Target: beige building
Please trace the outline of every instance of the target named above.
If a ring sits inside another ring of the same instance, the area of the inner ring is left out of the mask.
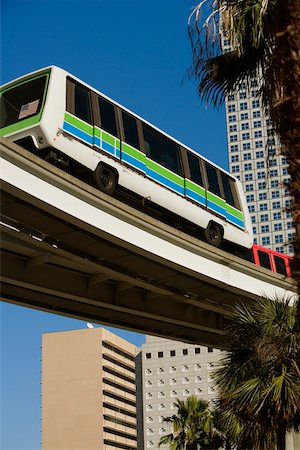
[[[121,449],[132,450],[137,449],[136,411],[135,372],[135,346],[106,330],[101,328],[89,328],[79,330],[44,334],[42,338],[42,446],[43,450],[77,449],[84,450],[117,450]]]

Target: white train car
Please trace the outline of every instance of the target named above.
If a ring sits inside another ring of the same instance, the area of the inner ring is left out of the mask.
[[[22,146],[55,160],[63,165],[75,164],[83,170],[89,171],[94,185],[107,194],[113,195],[118,186],[122,187],[195,225],[202,230],[207,241],[216,247],[225,241],[247,248],[252,247],[253,239],[251,222],[242,185],[238,179],[121,105],[62,69],[52,66],[29,74],[4,85],[0,88],[1,98],[0,135],[8,138]]]

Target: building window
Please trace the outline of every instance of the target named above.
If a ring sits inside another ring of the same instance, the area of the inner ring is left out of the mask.
[[[282,243],[283,241],[283,236],[281,233],[280,235],[276,235],[274,236],[275,240],[275,244]]]
[[[239,155],[232,155],[231,158],[231,162],[238,162],[239,160]]]
[[[273,213],[273,220],[280,220],[282,217],[281,212],[277,212]]]
[[[163,351],[159,351],[158,354],[158,358],[164,357],[163,356]]]
[[[238,150],[238,144],[234,144],[230,146],[230,150],[233,154],[233,152],[237,152]]]
[[[270,231],[269,226],[270,225],[262,225],[261,228],[261,233],[265,233]]]
[[[244,153],[243,158],[245,160],[251,160],[251,153]]]
[[[257,100],[253,100],[252,103],[252,108],[259,108],[260,106],[260,102],[257,98]]]
[[[263,158],[264,156],[264,151],[257,151],[256,154],[256,158]]]
[[[146,353],[145,357],[146,355],[146,359],[151,359],[151,353]]]
[[[241,124],[241,130],[244,131],[249,129],[249,123],[247,122],[245,122]]]
[[[254,200],[254,194],[249,194],[251,195],[247,195],[246,198],[247,203],[255,201]]]
[[[245,175],[245,181],[252,181],[253,179],[253,174],[252,173],[248,173],[246,174]]]
[[[240,171],[240,166],[238,165],[233,165],[231,171],[232,169],[232,173],[235,173]]]
[[[258,190],[261,190],[266,189],[266,182],[259,182],[258,185]]]
[[[280,196],[280,192],[278,190],[276,191],[272,191],[272,199],[277,198],[281,197]]]
[[[260,209],[259,207],[260,211],[264,211],[268,210],[268,206],[267,203],[264,203],[260,204]]]
[[[228,112],[235,112],[236,110],[236,108],[234,104],[229,104],[228,107]]]
[[[242,120],[248,120],[249,116],[248,118],[248,113],[241,113],[240,118]]]
[[[247,143],[243,143],[242,146],[243,150],[248,150],[252,147],[251,146],[249,142]]]
[[[274,226],[274,231],[281,231],[282,229],[282,223],[275,223]]]
[[[260,221],[263,222],[267,222],[269,221],[269,217],[268,214],[264,214],[260,215]]]
[[[254,133],[254,138],[258,138],[262,137],[262,131],[260,130],[256,131]]]
[[[230,135],[230,142],[236,142],[238,139],[237,135]]]
[[[257,172],[257,179],[264,179],[265,177],[265,172]]]
[[[182,352],[183,355],[188,355],[188,349],[183,349]]]
[[[250,192],[254,190],[253,184],[246,184],[245,186],[245,190],[246,192]]]
[[[276,169],[271,169],[269,172],[270,177],[277,177],[278,175],[278,170]]]
[[[244,110],[248,109],[248,103],[246,102],[241,102],[240,105],[240,110]]]
[[[280,209],[281,205],[280,206],[280,201],[274,201],[276,202],[272,202],[272,208],[275,209]]]
[[[256,164],[256,168],[259,169],[260,169],[265,167],[265,165],[264,161],[258,161]]]
[[[171,350],[170,352],[170,356],[173,357],[177,354],[176,353],[175,350]]]
[[[254,128],[260,128],[261,126],[261,121],[260,120],[258,121],[254,121],[253,124]]]
[[[236,132],[237,130],[237,126],[235,123],[234,125],[230,125],[229,128],[229,132]]]
[[[207,351],[208,353],[212,353],[213,352],[213,348],[211,347],[207,347]]]
[[[229,122],[235,122],[236,120],[236,115],[230,115],[228,118]]]
[[[246,92],[240,92],[239,97],[240,100],[246,99],[247,97]]]
[[[266,200],[267,198],[267,193],[265,192],[261,193],[259,193],[259,201]]]
[[[255,205],[248,205],[248,209],[250,213],[256,212],[255,211]]]
[[[245,140],[250,139],[250,133],[246,132],[248,133],[242,133],[242,140]]]
[[[255,148],[259,148],[263,147],[263,142],[261,141],[255,141]]]
[[[268,236],[264,236],[266,237],[262,237],[262,245],[265,246],[270,244],[270,237]]]
[[[245,171],[252,170],[252,163],[248,163],[244,164],[244,169]]]
[[[260,118],[261,116],[261,115],[260,111],[253,111],[253,118]]]
[[[195,350],[195,354],[200,354],[201,352],[201,348],[200,347],[196,347]]]

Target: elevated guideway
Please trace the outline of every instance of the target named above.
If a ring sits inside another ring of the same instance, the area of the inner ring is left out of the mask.
[[[0,138],[1,160],[1,284],[2,300],[21,305],[94,322],[209,346],[222,347],[224,328],[230,319],[230,307],[239,299],[252,303],[263,294],[270,296],[295,295],[296,287],[292,280],[271,272],[206,244],[100,192],[5,139]]]

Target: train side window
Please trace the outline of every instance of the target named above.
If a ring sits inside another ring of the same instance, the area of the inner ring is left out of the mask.
[[[228,204],[237,208],[239,208],[238,202],[237,201],[234,195],[233,190],[235,188],[235,184],[234,180],[230,179],[230,177],[226,174],[222,172],[221,175],[222,180],[225,199]]]
[[[281,257],[274,255],[274,261],[276,269],[276,272],[285,276],[287,276],[287,272],[285,264],[285,259],[282,257]]]
[[[203,181],[203,180],[200,168],[200,158],[199,158],[195,155],[189,152],[187,152],[188,164],[189,164],[190,172],[190,179],[194,182],[201,186],[204,186]]]
[[[217,169],[209,164],[207,163],[205,163],[206,170],[208,181],[208,187],[209,191],[218,196],[221,197],[221,192],[218,177]]]
[[[122,111],[122,115],[124,130],[125,138],[125,142],[137,149],[140,149],[139,139],[138,134],[137,123],[135,118],[124,111]]]
[[[85,88],[77,84],[75,84],[74,101],[74,112],[75,116],[90,124],[92,124],[91,106],[90,96],[90,92]]]
[[[270,258],[269,254],[260,250],[257,251],[258,255],[261,268],[262,267],[266,268],[272,271]]]
[[[100,97],[99,96],[98,100],[100,112],[101,128],[111,134],[115,136],[117,136],[117,125],[115,113],[114,105],[105,99]]]
[[[170,170],[182,176],[182,170],[180,154],[180,149],[179,145],[173,142],[155,130],[143,123],[143,132],[145,145],[146,155],[151,159],[155,161],[164,166]]]

